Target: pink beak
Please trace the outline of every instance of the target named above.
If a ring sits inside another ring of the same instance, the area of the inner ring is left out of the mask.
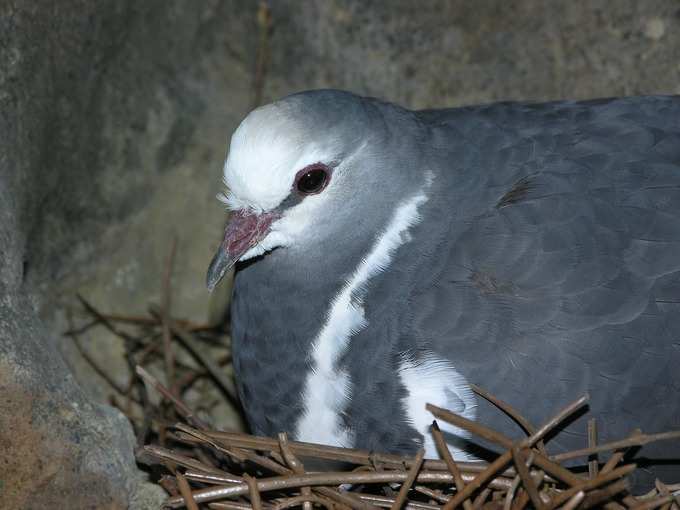
[[[240,210],[232,214],[225,229],[224,239],[209,266],[206,283],[211,292],[232,266],[251,248],[260,242],[269,233],[272,222],[280,217],[275,213],[269,212],[256,214],[246,210]]]

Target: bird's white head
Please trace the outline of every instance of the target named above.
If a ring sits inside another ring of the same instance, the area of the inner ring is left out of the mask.
[[[293,246],[305,250],[325,237],[336,239],[350,231],[355,236],[361,227],[371,236],[372,221],[387,213],[398,193],[409,188],[403,181],[407,174],[399,171],[399,166],[410,165],[400,152],[402,144],[390,132],[391,126],[408,117],[404,110],[397,110],[374,100],[339,91],[312,91],[287,97],[280,101],[256,109],[247,116],[232,136],[229,152],[224,168],[224,182],[228,190],[221,198],[232,212],[223,241],[209,268],[207,282],[211,290],[232,265],[278,248]],[[385,110],[396,113],[387,122]]]

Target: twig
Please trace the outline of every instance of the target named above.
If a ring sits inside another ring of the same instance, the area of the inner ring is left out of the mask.
[[[592,418],[588,420],[587,425],[588,447],[591,448],[595,447],[597,444],[597,432],[596,419]],[[598,473],[599,464],[596,452],[591,457],[588,462],[589,479],[595,478]]]
[[[402,485],[398,493],[394,503],[391,508],[391,510],[401,510],[402,507],[407,499],[408,493],[412,486],[422,466],[425,453],[425,449],[421,449],[416,453],[415,461],[409,470],[408,475],[405,481]]]
[[[477,385],[471,384],[471,388],[474,392],[494,405],[517,423],[524,431],[528,435],[534,434],[536,430],[534,426],[515,409],[511,405],[496,397]],[[543,455],[547,456],[547,454],[543,440],[537,442],[537,446]]]
[[[580,457],[589,456],[596,453],[643,445],[654,442],[667,440],[680,439],[680,431],[671,431],[667,432],[654,434],[639,434],[622,440],[601,444],[596,446],[550,456],[552,460],[560,462],[571,459]]]
[[[544,510],[545,507],[539,496],[538,491],[536,486],[531,478],[527,465],[528,462],[522,451],[517,447],[513,447],[512,454],[516,469],[522,481],[522,485],[527,492],[536,510]]]
[[[209,428],[208,424],[200,418],[194,414],[192,410],[178,398],[174,395],[166,388],[154,377],[150,374],[141,366],[136,366],[136,372],[143,380],[157,391],[164,397],[170,401],[184,418],[198,428],[204,430]]]
[[[464,488],[464,483],[459,469],[455,461],[452,456],[439,427],[436,421],[433,420],[431,432],[438,451],[448,468],[454,479],[454,481],[457,491],[462,491]],[[472,510],[472,502],[467,499],[463,502],[464,510]]]
[[[367,484],[404,483],[409,474],[404,471],[382,471],[380,472],[334,472],[310,473],[303,475],[292,475],[275,477],[258,480],[258,491],[263,492],[275,491],[306,486],[330,486],[344,484]],[[195,500],[200,503],[247,494],[248,490],[247,485],[240,484],[235,486],[221,487],[214,487],[193,492]],[[453,483],[453,479],[449,472],[433,472],[421,471],[415,479],[420,483]],[[183,506],[182,498],[172,498],[167,501],[166,505],[176,508]],[[495,480],[490,487],[507,489],[507,484],[499,484]]]
[[[228,398],[234,407],[240,408],[240,404],[235,390],[233,381],[225,376],[225,370],[217,365],[214,360],[199,343],[192,334],[178,325],[176,321],[169,320],[170,331],[180,340],[182,344],[189,352],[206,370],[211,377]],[[152,308],[152,313],[156,313]]]
[[[299,461],[290,448],[287,435],[285,432],[281,432],[278,436],[279,443],[283,459],[289,468],[296,474],[304,474],[305,470],[303,464]],[[307,496],[311,498],[311,490],[309,487],[301,487],[301,497]],[[303,510],[312,510],[311,499],[303,502]]]
[[[256,479],[246,474],[244,478],[247,484],[249,496],[253,510],[262,510],[262,504],[260,494],[257,483]]]
[[[449,502],[444,505],[444,510],[451,510],[468,498],[473,493],[487,483],[501,470],[509,463],[512,457],[511,449],[507,451],[490,464],[486,470],[479,475],[461,491],[458,492]],[[586,404],[588,400],[588,394],[580,398],[560,411],[556,415],[529,437],[519,442],[517,446],[522,447],[529,447],[542,438],[565,419]],[[496,433],[494,437],[507,441],[502,435]],[[547,465],[545,468],[547,472]]]
[[[180,493],[184,499],[188,510],[198,510],[198,506],[193,498],[190,487],[185,477],[180,473],[176,472],[175,476],[176,476],[178,486]]]
[[[580,486],[571,488],[561,493],[552,500],[550,507],[551,509],[563,504],[571,497],[580,490],[591,490],[599,487],[611,481],[625,476],[632,472],[636,468],[635,464],[630,464],[616,469],[608,473],[600,474],[597,478],[586,480]]]
[[[235,479],[235,477],[211,466],[206,465],[197,460],[187,456],[162,447],[151,445],[145,445],[141,451],[148,455],[165,461],[169,461],[175,464],[209,475],[216,476],[220,476],[223,481],[227,481],[240,483],[241,480]]]
[[[585,496],[584,491],[580,490],[572,496],[562,508],[562,510],[572,510],[576,509],[583,500]]]

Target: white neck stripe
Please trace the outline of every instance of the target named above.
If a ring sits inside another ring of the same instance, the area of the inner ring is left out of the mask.
[[[312,368],[307,378],[303,395],[305,411],[298,424],[296,439],[340,446],[352,446],[351,436],[340,424],[340,414],[346,406],[349,395],[349,373],[337,367],[337,360],[346,350],[350,337],[367,326],[363,304],[366,283],[374,276],[388,267],[397,248],[405,242],[407,230],[421,219],[417,209],[428,199],[423,190],[399,206],[382,234],[376,241],[367,255],[359,264],[350,278],[332,302],[325,324],[313,343]]]

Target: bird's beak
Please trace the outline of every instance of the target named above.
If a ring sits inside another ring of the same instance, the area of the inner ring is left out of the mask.
[[[266,212],[258,214],[244,210],[233,212],[225,229],[224,239],[208,268],[206,283],[208,288],[211,292],[232,266],[250,249],[266,237],[274,220],[278,219],[278,213]]]

